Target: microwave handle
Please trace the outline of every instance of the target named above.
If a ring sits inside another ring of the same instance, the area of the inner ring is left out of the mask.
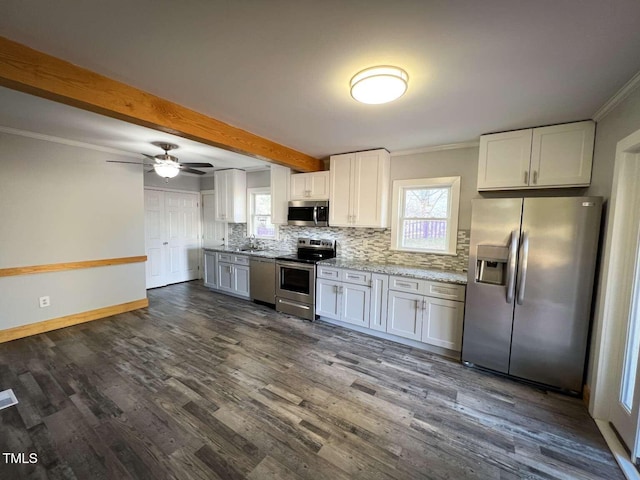
[[[318,207],[316,206],[314,206],[313,209],[313,220],[315,225],[317,226],[318,223],[317,214]]]

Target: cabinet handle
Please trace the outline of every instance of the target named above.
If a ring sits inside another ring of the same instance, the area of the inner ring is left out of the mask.
[[[537,184],[537,179],[538,175],[537,171],[534,170],[533,175],[533,183],[536,184]]]
[[[419,300],[415,300],[415,308],[417,311],[420,307],[419,308],[420,303],[419,303],[420,301]]]
[[[423,299],[422,304],[422,309],[425,310],[426,310],[427,306],[427,304],[426,299]]]
[[[410,288],[411,286],[411,285],[406,283],[400,282],[396,282],[397,287],[398,286]]]
[[[333,285],[333,292],[336,293],[338,292],[338,287],[335,285]]]
[[[168,242],[163,242],[163,245],[168,245]]]
[[[525,171],[524,174],[524,184],[527,185],[528,185],[529,172],[527,171]]]
[[[339,293],[342,294],[343,292],[343,286],[340,286],[339,289]]]

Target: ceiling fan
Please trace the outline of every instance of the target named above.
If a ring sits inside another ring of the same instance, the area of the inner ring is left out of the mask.
[[[161,142],[153,142],[153,145],[157,146],[164,150],[164,154],[158,154],[153,156],[145,154],[141,154],[154,162],[153,163],[143,162],[115,161],[107,161],[111,163],[123,163],[153,166],[153,170],[149,170],[147,173],[154,171],[160,176],[167,179],[177,176],[180,171],[200,175],[204,175],[206,172],[192,168],[192,167],[205,168],[213,168],[213,165],[209,163],[195,163],[179,162],[177,157],[169,154],[169,151],[177,149],[178,145]]]

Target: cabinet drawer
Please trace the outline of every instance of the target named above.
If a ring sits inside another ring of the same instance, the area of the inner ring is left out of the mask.
[[[342,272],[342,279],[345,283],[349,283],[359,285],[370,286],[371,282],[371,274],[372,273],[368,272],[346,270]]]
[[[249,257],[248,256],[240,255],[233,255],[233,263],[240,265],[249,265],[250,261]]]
[[[219,262],[224,262],[233,263],[233,259],[234,255],[233,254],[221,253],[217,253],[217,257]]]
[[[389,289],[394,290],[412,293],[421,293],[424,291],[426,281],[412,278],[391,276],[389,283]]]
[[[329,267],[319,266],[317,270],[317,278],[336,280],[342,280],[342,270],[337,268]]]
[[[450,284],[428,281],[426,284],[426,289],[425,294],[432,297],[458,301],[464,301],[465,297],[465,287],[461,285]]]

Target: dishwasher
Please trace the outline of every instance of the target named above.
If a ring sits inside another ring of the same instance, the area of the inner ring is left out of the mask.
[[[275,306],[275,263],[274,259],[270,258],[250,257],[250,296],[252,300],[269,304]]]

